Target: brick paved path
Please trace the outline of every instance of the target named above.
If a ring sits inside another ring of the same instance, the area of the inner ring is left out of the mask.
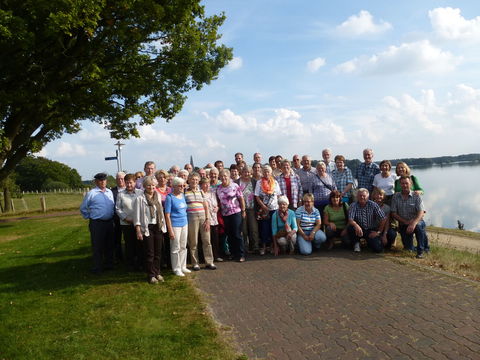
[[[306,257],[252,257],[244,264],[234,262],[220,263],[218,271],[202,271],[196,276],[195,283],[202,291],[216,320],[224,326],[230,327],[241,351],[251,359],[415,359],[480,359],[480,288],[478,284],[410,266],[398,264],[388,259],[363,252],[359,255],[339,250]]]

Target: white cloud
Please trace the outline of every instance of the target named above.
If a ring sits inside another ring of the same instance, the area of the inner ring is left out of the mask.
[[[240,69],[243,65],[243,59],[240,57],[233,57],[231,61],[228,63],[227,68],[230,70],[236,70]]]
[[[444,73],[452,70],[460,63],[461,58],[455,56],[448,52],[434,46],[427,40],[408,43],[404,43],[399,46],[391,46],[386,50],[377,54],[356,58],[338,65],[335,70],[341,73],[350,73],[370,75],[395,74],[400,73],[423,72]]]
[[[367,35],[374,35],[382,33],[391,29],[392,25],[389,23],[381,20],[375,24],[373,17],[369,12],[365,10],[361,10],[357,15],[352,15],[345,21],[341,24],[336,27],[336,33],[341,36],[350,37],[359,37]]]
[[[347,143],[347,138],[345,134],[344,130],[340,125],[335,124],[331,121],[327,120],[322,123],[312,125],[312,130],[317,133],[324,136],[324,137],[329,139],[334,144],[338,145]]]
[[[436,34],[441,38],[448,40],[465,40],[478,42],[480,39],[480,15],[470,20],[465,19],[461,14],[461,10],[457,8],[445,7],[447,8],[436,8],[430,11],[429,12],[430,21],[435,34]]]
[[[231,131],[247,131],[256,129],[257,125],[257,122],[255,118],[249,118],[234,114],[230,109],[226,109],[221,111],[219,115],[213,119],[214,123],[215,123],[223,129]],[[204,112],[204,117],[205,115],[210,120],[210,116]]]
[[[302,136],[306,134],[306,130],[302,122],[299,121],[301,117],[300,113],[292,110],[284,109],[275,109],[275,117],[270,119],[265,122],[258,125],[258,129],[266,134],[272,134],[294,136]]]
[[[143,143],[147,141],[151,141],[158,145],[161,144],[171,145],[186,146],[193,145],[193,143],[184,136],[173,133],[168,133],[162,130],[157,130],[151,125],[146,125],[138,127],[140,138],[133,139],[133,141]]]
[[[318,71],[321,67],[325,65],[326,63],[325,59],[320,57],[319,57],[307,62],[307,67],[308,71],[313,72],[314,72]]]
[[[33,154],[34,156],[41,157],[46,157],[48,155],[48,151],[44,148],[43,148],[38,152]]]
[[[60,157],[70,157],[83,156],[87,155],[87,152],[83,146],[78,144],[73,144],[66,142],[61,141],[56,151],[55,155],[59,156]]]

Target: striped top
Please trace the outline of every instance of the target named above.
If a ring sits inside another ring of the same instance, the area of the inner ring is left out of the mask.
[[[296,219],[299,220],[301,229],[304,231],[311,231],[314,229],[316,221],[321,219],[320,218],[320,214],[318,209],[315,208],[314,207],[310,213],[306,211],[304,206],[300,206],[295,212]]]
[[[197,214],[201,214],[205,212],[204,205],[204,199],[205,201],[203,194],[200,190],[186,190],[184,196],[185,194],[185,198],[187,205],[187,214],[190,215]]]

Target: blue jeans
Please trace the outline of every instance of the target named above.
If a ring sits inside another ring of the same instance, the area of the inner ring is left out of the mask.
[[[407,230],[408,225],[399,225],[399,230],[404,248],[407,250],[414,251],[413,240],[413,236],[415,235],[417,242],[417,246],[416,248],[417,254],[422,254],[424,251],[429,249],[428,240],[425,229],[426,226],[424,221],[420,220],[417,224],[414,230],[411,234],[407,234],[406,230]]]
[[[380,236],[376,236],[372,238],[369,237],[370,233],[375,232],[376,232],[376,230],[362,229],[363,233],[363,236],[357,236],[355,232],[355,228],[353,226],[349,225],[348,224],[347,230],[350,241],[354,246],[355,243],[359,243],[361,238],[364,238],[367,242],[368,247],[372,249],[374,252],[378,253],[383,251],[383,244]]]
[[[241,212],[227,216],[223,216],[224,222],[225,231],[227,235],[229,247],[232,254],[234,258],[239,259],[245,256],[243,238],[241,234],[242,223],[242,219]]]
[[[299,249],[300,254],[304,255],[308,255],[312,253],[312,243],[315,248],[320,248],[321,246],[326,240],[327,239],[325,233],[320,230],[315,233],[314,239],[311,242],[304,239],[300,233],[297,233],[297,241]],[[310,235],[311,231],[304,231],[306,235]]]
[[[260,232],[260,242],[261,244],[270,245],[272,241],[272,221],[271,219],[275,211],[271,211],[269,212],[269,216],[267,219],[259,220]]]

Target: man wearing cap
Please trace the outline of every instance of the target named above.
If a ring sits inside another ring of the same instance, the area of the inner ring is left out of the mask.
[[[113,268],[113,231],[114,199],[112,191],[106,188],[107,180],[107,174],[103,173],[99,173],[94,176],[96,187],[88,192],[84,198],[80,208],[80,212],[85,219],[89,219],[89,227],[91,238],[93,257],[93,264],[92,273],[98,273]]]

